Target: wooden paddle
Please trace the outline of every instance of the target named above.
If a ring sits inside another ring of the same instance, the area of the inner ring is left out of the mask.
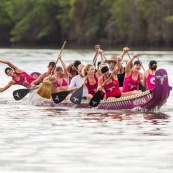
[[[76,104],[80,104],[83,96],[83,85],[80,87],[71,95],[70,100],[72,103]],[[95,56],[94,56],[92,65],[96,63],[98,54],[98,52],[96,52]],[[90,73],[92,68],[93,67],[91,67],[86,77],[85,78],[83,84]]]
[[[36,93],[42,97],[49,99],[51,98],[52,88],[52,81],[51,83],[50,79],[52,75],[52,73],[50,77],[50,78],[44,81],[42,85],[41,84],[37,91],[38,92]],[[60,52],[59,54],[60,56],[65,46],[66,42],[65,40],[63,44]],[[58,61],[58,57],[55,63],[55,68]]]

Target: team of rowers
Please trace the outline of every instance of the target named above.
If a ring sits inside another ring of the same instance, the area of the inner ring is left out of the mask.
[[[38,85],[46,80],[52,81],[52,93],[64,91],[69,90],[76,90],[83,85],[83,99],[90,100],[93,96],[98,90],[102,91],[103,99],[118,98],[131,95],[138,94],[142,92],[139,88],[139,84],[142,84],[148,90],[152,90],[155,86],[155,72],[157,68],[157,62],[154,60],[150,61],[148,68],[144,73],[139,72],[143,66],[140,60],[139,62],[138,55],[135,53],[131,59],[130,57],[124,68],[122,61],[125,54],[130,50],[128,47],[124,47],[123,50],[122,55],[118,56],[113,55],[109,61],[105,58],[103,50],[96,46],[96,53],[100,58],[96,67],[96,61],[86,65],[82,64],[81,61],[77,60],[73,63],[67,66],[62,59],[61,55],[57,56],[62,66],[55,67],[55,62],[50,62],[48,65],[48,70],[42,74],[36,79],[24,71],[20,69],[10,62],[4,60],[0,60],[0,62],[9,65],[5,70],[6,75],[12,78],[8,84],[2,88],[0,88],[0,93],[6,90],[14,84],[18,84],[23,86],[27,88],[31,88],[36,85]],[[66,99],[70,99],[70,94],[69,94]]]

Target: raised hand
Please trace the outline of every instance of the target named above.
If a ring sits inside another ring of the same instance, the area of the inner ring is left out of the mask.
[[[124,46],[123,51],[126,52],[130,51],[130,48],[126,47],[125,48]]]
[[[136,54],[135,52],[133,55],[134,58],[137,58],[138,56],[137,52]]]

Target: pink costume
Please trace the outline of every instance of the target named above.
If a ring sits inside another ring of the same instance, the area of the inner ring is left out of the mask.
[[[148,75],[146,79],[146,90],[150,90],[154,89],[155,85],[155,75],[149,73],[149,72],[148,70]]]
[[[92,85],[89,83],[89,79],[87,77],[87,81],[86,86],[88,90],[88,94],[94,95],[96,93],[98,85],[98,80],[95,74],[94,76],[96,83]]]
[[[132,78],[133,72],[133,70],[131,74],[129,77],[125,77],[124,80],[122,91],[123,92],[127,92],[131,91],[138,90],[138,88],[140,81],[140,74],[138,74],[138,76],[137,80],[133,80]]]
[[[106,94],[106,98],[112,97],[116,97],[117,98],[121,97],[121,92],[119,88],[119,84],[118,80],[117,80],[113,78],[112,77],[112,82],[111,82],[107,84],[107,82],[104,86],[104,89]],[[103,83],[105,81],[103,76]]]
[[[16,80],[13,76],[12,78],[15,83],[23,86],[27,88],[30,88],[31,86],[31,84],[35,79],[31,76],[25,72],[19,72],[21,73],[14,72],[19,76],[19,80]]]
[[[65,86],[69,85],[68,84],[66,80],[64,79],[63,78],[61,86],[57,80],[56,83],[55,82],[56,87]]]

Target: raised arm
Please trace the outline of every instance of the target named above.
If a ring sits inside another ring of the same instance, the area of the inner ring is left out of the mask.
[[[61,57],[61,53],[60,55],[59,53],[58,58],[60,61],[62,65],[64,71],[65,77],[68,77],[69,79],[69,73],[65,64]]]
[[[138,55],[136,52],[134,55],[133,53],[133,57],[127,62],[125,69],[125,76],[129,76],[131,71],[131,68],[130,67],[133,61]]]
[[[119,70],[120,70],[121,67],[122,57],[120,56],[117,57],[117,62],[113,71],[112,70],[113,75],[117,75]]]
[[[15,66],[15,65],[8,61],[2,60],[0,60],[0,62],[6,64],[10,67],[15,71],[21,72],[22,70]]]
[[[14,81],[10,81],[7,85],[2,88],[0,88],[0,92],[2,92],[6,90],[12,86],[12,85],[16,83]]]
[[[100,56],[101,60],[101,64],[104,64],[104,54],[102,49],[97,50],[99,51]]]
[[[122,54],[120,56],[122,59],[123,61],[124,56],[130,49],[131,48],[125,47],[124,46]]]

